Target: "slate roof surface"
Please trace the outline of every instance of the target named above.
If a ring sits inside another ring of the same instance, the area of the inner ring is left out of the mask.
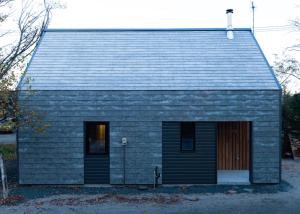
[[[234,30],[234,40],[227,39],[225,29],[179,29],[109,30],[72,30],[52,29],[46,30],[40,43],[28,67],[26,76],[31,78],[30,85],[33,90],[279,90],[278,85],[271,70],[250,30],[246,29]]]

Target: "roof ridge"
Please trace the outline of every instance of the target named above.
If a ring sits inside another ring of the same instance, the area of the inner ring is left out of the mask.
[[[225,31],[228,29],[224,28],[49,28],[44,30],[46,32],[87,32],[96,31],[94,32],[101,31]],[[233,31],[251,31],[251,28],[234,28]]]

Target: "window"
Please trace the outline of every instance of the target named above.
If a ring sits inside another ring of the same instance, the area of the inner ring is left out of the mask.
[[[85,136],[86,150],[86,154],[104,154],[108,153],[108,123],[100,122],[87,122],[85,125]]]
[[[181,125],[181,151],[195,151],[195,123],[193,122],[182,122]]]

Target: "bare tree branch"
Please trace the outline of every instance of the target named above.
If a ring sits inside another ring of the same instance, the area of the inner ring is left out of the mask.
[[[299,32],[300,34],[300,20],[299,18],[295,18],[297,19],[290,21],[290,23],[293,28],[295,32]],[[290,47],[288,47],[288,50],[293,51],[300,51],[300,40],[298,40],[298,43]]]
[[[13,0],[0,0],[0,8],[2,9],[8,6]],[[0,23],[3,22],[8,18],[9,14],[6,13],[2,14],[4,13],[0,13]]]
[[[278,79],[281,84],[284,88],[286,88],[289,82],[294,78],[294,80],[300,80],[300,63],[295,59],[288,55],[284,53],[280,56],[276,55],[275,58],[275,60],[273,64],[273,68]]]
[[[52,9],[62,7],[55,2],[49,3],[45,0],[22,0],[22,7],[18,19],[13,29],[16,29],[17,36],[15,42],[8,44],[3,44],[0,48],[0,121],[9,116],[14,118],[18,117],[22,118],[22,123],[40,130],[43,129],[45,124],[41,124],[40,115],[32,109],[21,108],[17,101],[17,95],[12,91],[16,84],[17,80],[17,76],[15,75],[15,71],[22,72],[24,67],[24,62],[33,52],[44,31],[47,27],[51,18],[51,13]],[[9,13],[10,5],[14,3],[14,0],[0,0],[0,7],[2,12],[0,12],[0,23],[4,24],[12,13]],[[4,38],[14,31],[11,28],[7,31],[1,31],[0,38]],[[37,1],[43,2],[43,7],[37,7]],[[28,89],[29,93],[28,97],[32,96],[33,92],[31,93],[30,86]],[[24,81],[26,82],[30,79]]]
[[[19,38],[16,44],[11,49],[5,57],[0,60],[1,67],[0,68],[0,79],[4,77],[11,70],[24,59],[23,53],[27,56],[31,54],[35,47],[44,30],[47,26],[49,22],[52,7],[44,1],[44,9],[36,13],[27,10],[31,7],[32,1],[25,1],[22,8],[18,23]]]

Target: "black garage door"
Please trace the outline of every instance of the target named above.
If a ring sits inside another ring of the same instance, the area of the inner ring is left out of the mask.
[[[212,122],[198,122],[194,123],[190,122],[163,122],[162,127],[162,150],[163,154],[162,163],[162,180],[163,184],[214,184],[217,182],[216,159],[216,123]]]

